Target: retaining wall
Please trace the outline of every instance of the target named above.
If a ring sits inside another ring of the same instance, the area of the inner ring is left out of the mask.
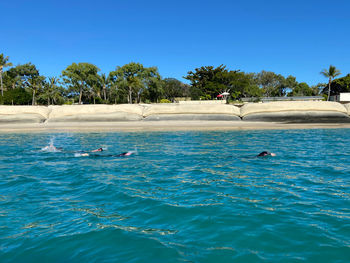
[[[29,123],[52,122],[97,122],[101,121],[105,122],[134,121],[165,121],[169,120],[184,121],[201,120],[205,121],[209,120],[218,121],[252,121],[283,122],[296,123],[300,122],[309,123],[335,122],[346,123],[350,122],[350,103],[344,105],[336,102],[316,101],[293,101],[289,102],[248,103],[240,108],[232,105],[222,104],[134,104],[108,105],[82,105],[44,106],[0,106],[0,123]]]

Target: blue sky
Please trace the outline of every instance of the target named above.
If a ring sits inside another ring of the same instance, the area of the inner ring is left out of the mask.
[[[55,1],[45,0],[19,0],[17,1],[1,1],[0,52],[10,57],[10,61],[15,65],[30,62],[34,63],[43,76],[57,76],[72,62],[88,62],[97,65],[103,72],[107,72],[132,61],[141,63],[147,66],[157,66],[162,77],[173,77],[183,81],[182,77],[197,67],[210,65],[217,66],[223,64],[233,70],[239,69],[246,72],[272,71],[285,76],[294,75],[299,82],[306,82],[311,85],[326,81],[318,72],[332,64],[341,70],[343,76],[350,73],[350,1],[346,0],[325,1],[321,0],[288,1],[262,0],[213,0],[141,1],[102,0],[98,1],[86,0]]]

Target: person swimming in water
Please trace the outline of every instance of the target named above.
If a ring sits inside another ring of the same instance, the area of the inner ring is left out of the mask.
[[[130,151],[129,152],[125,152],[118,155],[117,154],[118,157],[125,156],[129,156],[135,153],[136,152]]]
[[[88,153],[84,153],[76,154],[76,156],[81,156],[85,157],[87,156],[104,157],[119,157],[130,156],[136,153],[135,151],[127,151],[129,152],[124,152],[117,155],[103,155],[95,154],[91,155]],[[91,151],[92,152],[104,151],[102,150],[104,149],[101,148]]]
[[[268,152],[269,151],[264,151],[260,153],[256,156],[259,157],[274,156],[276,156],[276,154]]]
[[[87,152],[82,152],[84,153],[77,153],[74,155],[79,156],[89,156],[91,155]],[[96,149],[89,152],[102,152],[103,150],[102,146],[101,148]]]
[[[90,151],[92,152],[102,152],[103,150],[103,148],[99,148],[97,149]]]

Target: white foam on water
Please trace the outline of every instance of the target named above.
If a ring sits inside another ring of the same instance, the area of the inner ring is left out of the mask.
[[[60,152],[60,150],[55,147],[54,144],[54,138],[50,138],[50,142],[49,145],[42,148],[41,151],[52,152]]]

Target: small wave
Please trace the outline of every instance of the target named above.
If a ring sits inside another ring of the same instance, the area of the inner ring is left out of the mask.
[[[87,153],[74,153],[74,157],[85,157],[90,155]]]
[[[51,138],[50,141],[49,145],[42,148],[41,147],[41,151],[48,152],[61,152],[61,150],[60,149],[55,147],[54,144],[54,138]]]
[[[61,150],[52,145],[51,145],[41,148],[41,151],[46,152],[61,152]]]

